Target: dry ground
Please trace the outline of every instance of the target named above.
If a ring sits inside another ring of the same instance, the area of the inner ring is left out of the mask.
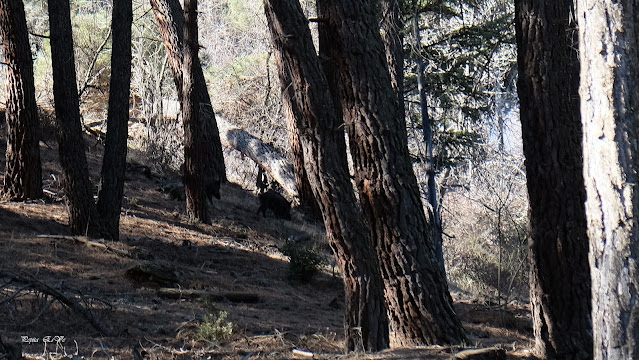
[[[146,359],[276,359],[303,358],[295,349],[311,352],[319,359],[448,359],[459,347],[429,347],[388,351],[374,354],[356,353],[344,355],[342,329],[343,295],[339,275],[332,274],[330,265],[309,284],[291,282],[287,276],[288,262],[279,250],[289,236],[308,235],[321,251],[327,250],[321,228],[296,211],[292,221],[256,216],[257,200],[253,193],[230,183],[222,187],[222,199],[211,206],[212,224],[195,224],[185,217],[184,202],[170,199],[155,189],[178,175],[147,177],[135,158],[144,158],[132,152],[121,219],[121,243],[105,242],[114,252],[62,237],[38,237],[42,235],[68,235],[67,218],[59,180],[60,174],[55,143],[52,139],[42,146],[43,175],[50,200],[25,203],[0,202],[0,270],[5,272],[0,278],[0,337],[5,341],[21,343],[23,335],[39,342],[22,342],[24,357],[31,359],[72,357],[78,355],[93,359],[133,359],[136,350]],[[507,350],[510,358],[526,358],[531,342],[531,328],[528,308],[513,306],[500,310],[460,292],[455,292],[456,307],[470,338],[469,347],[499,346]],[[141,249],[152,256],[152,262],[169,268],[178,280],[177,289],[203,290],[219,296],[207,300],[161,297],[157,291],[163,286],[152,279],[127,276],[127,270],[144,261],[123,255],[116,250]],[[216,343],[200,340],[198,332],[205,316],[225,311],[234,328],[230,338]],[[110,336],[103,335],[81,314],[26,286],[28,282],[47,285],[65,297],[90,309],[94,317],[113,332]],[[94,184],[99,172],[101,145],[87,137],[89,160]],[[230,293],[257,295],[257,302],[243,302],[223,296]],[[4,136],[0,148],[0,177],[4,174]],[[44,343],[45,335],[52,341],[64,336],[64,341]],[[10,281],[21,276],[23,281]]]

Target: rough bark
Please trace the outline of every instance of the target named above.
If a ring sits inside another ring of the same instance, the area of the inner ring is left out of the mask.
[[[590,295],[591,289],[588,260],[588,241],[585,208],[585,189],[583,175],[582,133],[579,106],[579,62],[577,50],[577,33],[572,16],[574,9],[572,0],[560,0],[552,2],[533,0],[516,0],[516,27],[518,50],[520,112],[530,208],[531,236],[529,243],[530,283],[536,355],[541,358],[556,359],[592,359],[592,343],[590,315],[591,307]]]
[[[112,15],[112,38],[111,73],[109,93],[109,107],[107,119],[107,133],[101,175],[102,179],[97,206],[104,223],[106,236],[114,240],[119,240],[119,223],[121,206],[124,189],[128,131],[130,86],[132,53],[131,48],[131,30],[133,15],[131,1],[123,0],[114,0]]]
[[[198,92],[196,74],[197,69],[201,69],[198,54],[199,49],[197,19],[197,0],[184,0],[184,7],[185,22],[184,31],[183,84],[182,101],[184,136],[184,150],[185,168],[183,178],[185,188],[187,212],[193,217],[204,223],[209,221],[205,183],[202,175],[204,174],[206,157],[199,147],[205,140],[202,131],[202,120],[199,110],[200,97]]]
[[[197,144],[204,159],[205,170],[204,177],[209,180],[218,180],[222,182],[226,180],[225,168],[219,130],[201,66],[199,60],[194,69],[195,83],[201,126],[200,132],[204,142],[201,144]],[[182,72],[183,66],[184,33],[185,20],[182,8],[178,0],[149,0],[158,22],[167,52],[180,102],[183,98],[183,76]]]
[[[77,87],[69,0],[49,0],[48,4],[53,75],[53,86],[55,110],[58,127],[58,138],[60,159],[64,174],[64,187],[68,202],[69,225],[74,234],[84,234],[92,237],[101,235],[102,228],[99,216],[93,198],[93,194],[90,182],[85,150],[85,145],[82,136],[78,91]]]
[[[310,216],[314,218],[321,218],[321,211],[317,201],[313,193],[308,174],[304,165],[305,161],[303,151],[303,147],[300,143],[300,135],[294,120],[294,115],[290,113],[292,111],[287,103],[283,104],[287,109],[287,119],[290,145],[293,156],[293,169],[295,173],[296,186],[299,201],[299,205],[303,207]]]
[[[24,8],[22,0],[7,0],[0,2],[0,36],[4,58],[7,64],[7,88],[8,98],[6,112],[6,121],[8,125],[6,155],[6,167],[2,192],[4,199],[22,201],[22,200],[39,198],[43,196],[42,188],[41,165],[39,145],[40,128],[37,113],[37,106],[35,96],[33,64]]]
[[[592,301],[594,359],[639,359],[639,303],[638,299],[639,279],[639,232],[635,210],[639,208],[639,194],[637,190],[639,162],[639,85],[636,79],[639,69],[639,8],[634,0],[611,1],[577,0],[581,73],[580,81],[581,115],[583,128],[584,174],[587,195],[586,208],[590,246],[589,256],[592,282]]]
[[[405,111],[404,102],[404,55],[403,42],[404,38],[403,33],[404,23],[401,2],[400,0],[381,0],[381,30],[382,38],[384,43],[391,81],[392,86],[398,99],[398,104],[402,113]]]
[[[346,345],[349,350],[355,350],[361,346],[368,351],[380,350],[388,346],[388,324],[385,310],[382,282],[370,233],[366,228],[351,185],[345,156],[346,146],[340,117],[332,103],[326,78],[316,55],[307,21],[297,0],[265,0],[264,5],[277,61],[283,97],[298,128],[304,156],[304,163],[313,192],[318,200],[335,258],[343,272],[346,298],[345,321]]]
[[[383,44],[378,28],[377,1],[361,0],[346,2],[331,0],[319,0],[318,4],[320,17],[329,28],[337,49],[334,59],[338,82],[337,87],[341,93],[342,107],[354,165],[356,182],[365,219],[373,233],[373,240],[377,251],[383,278],[390,325],[390,344],[396,347],[423,344],[459,343],[466,337],[455,313],[440,260],[436,253],[435,230],[431,211],[425,214],[408,153],[405,121],[392,87]]]

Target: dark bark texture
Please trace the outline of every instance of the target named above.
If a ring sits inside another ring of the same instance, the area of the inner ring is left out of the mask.
[[[201,150],[205,140],[201,122],[202,118],[199,109],[200,94],[198,90],[196,70],[201,68],[198,56],[199,49],[197,19],[197,0],[184,0],[185,12],[183,72],[183,83],[182,102],[184,133],[184,148],[185,168],[183,176],[183,180],[185,187],[187,211],[191,217],[195,218],[204,223],[209,221],[205,183],[206,174],[204,175],[206,156]]]
[[[403,42],[404,38],[403,33],[404,24],[402,8],[400,0],[381,0],[381,32],[383,41],[385,46],[386,54],[392,86],[397,96],[399,108],[403,114],[405,110],[404,101],[404,55]]]
[[[299,200],[299,205],[312,217],[317,219],[321,218],[321,211],[312,190],[304,163],[305,163],[302,144],[300,144],[299,133],[298,129],[295,123],[295,116],[292,114],[287,114],[288,124],[289,138],[291,149],[293,156],[293,168],[295,173],[297,193]],[[291,111],[290,107],[285,103],[288,112]]]
[[[112,15],[112,38],[111,73],[109,93],[109,108],[108,112],[106,142],[101,175],[102,179],[97,206],[104,223],[106,236],[114,240],[119,240],[119,224],[121,205],[123,196],[127,149],[131,68],[131,30],[133,15],[131,1],[123,0],[114,0]]]
[[[201,135],[204,140],[202,144],[197,144],[205,165],[203,176],[208,180],[215,180],[226,181],[225,168],[222,149],[218,127],[202,69],[199,60],[194,68],[196,101],[199,105],[200,128]],[[149,0],[156,18],[165,44],[180,101],[183,101],[183,60],[185,20],[182,8],[178,0]]]
[[[587,195],[586,208],[590,249],[589,255],[592,284],[592,310],[594,359],[639,359],[639,231],[636,212],[639,207],[638,176],[639,158],[639,84],[637,77],[639,66],[639,8],[635,1],[591,0],[577,0],[579,29],[581,121],[583,126],[584,164],[584,175]]]
[[[590,315],[591,307],[591,283],[589,275],[587,226],[584,202],[586,197],[583,175],[582,133],[579,106],[579,62],[577,50],[577,32],[574,21],[572,0],[560,0],[549,2],[534,0],[516,0],[516,26],[518,50],[520,112],[524,152],[526,159],[527,184],[530,203],[531,238],[529,242],[530,282],[536,356],[550,359],[592,359],[592,343]]]
[[[335,63],[337,84],[329,84],[339,91],[354,164],[356,181],[365,220],[372,231],[384,282],[390,326],[390,344],[395,347],[429,344],[459,343],[466,338],[462,327],[455,313],[442,266],[436,253],[435,230],[431,213],[425,214],[408,153],[405,120],[392,87],[384,47],[379,30],[378,1],[360,0],[346,2],[334,0],[319,0],[318,13],[331,34],[336,50],[332,59]]]
[[[39,143],[40,130],[35,95],[33,64],[24,8],[22,0],[7,0],[0,2],[0,39],[5,60],[7,64],[7,89],[8,97],[6,113],[6,121],[8,125],[6,155],[6,168],[2,193],[4,198],[8,200],[22,200],[39,198],[43,197]]]
[[[78,92],[77,88],[69,0],[48,0],[53,77],[53,87],[56,119],[58,126],[58,138],[60,158],[64,174],[64,187],[68,202],[69,224],[73,233],[97,237],[101,236],[102,226],[94,200],[90,182],[85,150],[85,145],[82,135]]]
[[[328,84],[315,51],[306,19],[297,0],[265,0],[264,4],[277,61],[284,101],[291,111],[291,115],[297,125],[304,156],[304,163],[314,194],[318,201],[336,260],[343,272],[346,298],[345,319],[346,347],[350,350],[378,351],[388,346],[388,325],[384,303],[383,286],[370,233],[366,228],[350,182],[345,154],[346,147],[342,123],[328,90]]]

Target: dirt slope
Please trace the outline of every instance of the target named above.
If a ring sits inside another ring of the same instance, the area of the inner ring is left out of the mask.
[[[342,316],[343,306],[341,281],[328,262],[323,272],[308,284],[292,282],[287,278],[288,262],[279,249],[289,237],[305,241],[323,254],[329,255],[321,227],[295,211],[291,221],[256,215],[258,203],[254,194],[233,184],[222,185],[222,199],[211,206],[213,217],[211,225],[196,224],[185,218],[184,203],[155,190],[164,184],[177,179],[177,174],[150,174],[139,160],[143,154],[131,153],[121,220],[121,243],[103,242],[108,248],[91,246],[63,235],[68,235],[55,141],[42,145],[43,175],[49,200],[26,203],[0,203],[0,318],[0,336],[4,342],[21,343],[25,358],[69,358],[75,354],[95,359],[184,359],[201,358],[224,359],[270,359],[303,358],[305,354],[294,349],[312,352],[316,358],[399,359],[446,359],[459,348],[433,347],[387,351],[376,354],[342,354]],[[522,307],[511,307],[503,311],[476,301],[464,294],[456,293],[456,306],[472,341],[469,346],[502,346],[514,357],[525,357],[530,344],[531,329],[528,311]],[[207,315],[217,315],[221,310],[229,315],[221,324],[233,323],[230,338],[215,342],[201,340],[198,334]],[[53,295],[31,290],[37,285],[49,287],[66,298],[90,310],[93,318],[111,331],[109,336],[102,335],[86,317],[54,300]],[[101,144],[87,137],[92,180],[96,184],[100,166]],[[163,287],[206,292],[212,296],[207,299],[162,296],[158,291]],[[128,270],[136,266],[147,267],[149,263],[158,266],[166,275],[149,278]],[[0,141],[0,177],[4,174],[4,136]]]

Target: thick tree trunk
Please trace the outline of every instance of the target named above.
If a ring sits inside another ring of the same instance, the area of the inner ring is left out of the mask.
[[[299,200],[299,205],[303,207],[311,217],[319,219],[322,215],[317,201],[314,195],[309,181],[309,177],[306,170],[303,149],[299,139],[300,135],[295,122],[295,117],[290,108],[289,107],[287,117],[290,144],[293,155],[293,169],[295,173],[296,187]],[[289,104],[285,103],[284,106],[288,108]]]
[[[378,29],[377,1],[369,0],[348,1],[319,0],[321,18],[329,28],[337,49],[334,60],[336,66],[338,82],[355,170],[356,181],[365,218],[371,229],[382,272],[390,324],[390,344],[397,347],[424,344],[460,343],[466,337],[455,313],[444,273],[436,250],[434,225],[431,212],[426,218],[408,153],[406,131],[404,117],[392,88],[383,45]]]
[[[199,105],[200,97],[198,91],[196,75],[197,69],[201,69],[198,54],[199,49],[197,19],[197,0],[185,0],[184,4],[185,10],[183,73],[183,85],[182,100],[184,135],[184,148],[185,168],[183,176],[183,180],[185,187],[187,212],[193,217],[204,223],[209,221],[207,206],[207,197],[205,189],[205,183],[202,174],[204,174],[206,157],[200,148],[205,140],[201,131],[202,127],[201,121],[203,120],[199,111]]]
[[[328,84],[316,55],[307,21],[297,0],[265,0],[264,5],[271,33],[272,43],[275,48],[284,101],[289,108],[299,130],[305,165],[313,192],[318,200],[336,259],[343,272],[346,298],[345,321],[346,345],[349,350],[355,350],[361,347],[368,351],[380,350],[388,346],[388,324],[385,311],[382,282],[370,234],[366,228],[350,182],[345,154],[346,150],[345,140],[341,122],[328,91]]]
[[[132,54],[131,49],[131,30],[133,15],[131,1],[123,0],[114,0],[112,15],[112,40],[111,73],[109,93],[109,108],[108,112],[106,142],[101,174],[102,180],[97,204],[98,210],[104,222],[106,236],[115,240],[119,239],[119,223],[122,199],[123,198],[127,148],[131,67]]]
[[[196,100],[199,105],[200,126],[200,130],[203,143],[196,145],[201,153],[205,167],[204,177],[207,181],[218,180],[222,182],[226,180],[225,168],[222,149],[218,127],[202,69],[198,59],[197,65],[194,69],[195,83],[195,91],[198,96]],[[185,21],[181,5],[178,0],[150,0],[156,18],[165,44],[179,97],[181,102],[183,98],[183,76],[182,72],[183,66],[184,33]]]
[[[48,0],[53,76],[53,87],[56,118],[58,126],[58,138],[61,163],[64,173],[64,187],[68,202],[69,224],[73,233],[92,236],[101,236],[102,226],[93,198],[85,151],[85,145],[82,136],[79,108],[79,100],[77,87],[69,0]]]
[[[524,152],[526,159],[527,183],[531,209],[530,218],[532,231],[529,248],[531,298],[535,339],[535,352],[538,357],[552,359],[590,359],[592,355],[590,283],[588,259],[588,242],[585,209],[585,191],[583,175],[582,134],[579,107],[579,62],[577,50],[577,35],[573,15],[573,0],[559,0],[552,2],[542,2],[535,0],[516,0],[516,26],[518,49],[520,111]]]
[[[386,56],[389,68],[391,83],[397,97],[401,113],[405,112],[404,101],[404,64],[403,33],[404,23],[401,2],[400,0],[380,0],[382,17],[381,22],[381,32],[386,52]]]
[[[8,132],[6,152],[6,167],[4,181],[4,186],[2,190],[3,197],[9,200],[22,200],[39,198],[43,196],[42,188],[41,165],[39,145],[40,128],[38,119],[35,95],[33,64],[26,22],[24,7],[22,0],[0,1],[0,39],[2,39],[2,49],[7,66],[7,85],[8,99],[6,113]]]
[[[590,244],[590,260],[593,298],[592,315],[595,359],[639,359],[639,304],[637,300],[639,285],[639,232],[636,211],[639,207],[638,176],[639,158],[639,84],[636,79],[639,69],[639,8],[634,0],[611,1],[577,0],[581,74],[580,81],[581,117],[583,126],[584,170],[587,197],[586,206]]]

